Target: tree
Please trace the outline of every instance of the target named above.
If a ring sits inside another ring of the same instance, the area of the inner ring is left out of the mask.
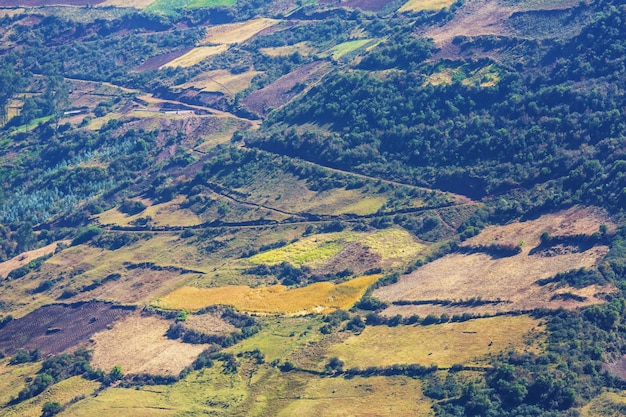
[[[62,407],[60,403],[56,402],[47,402],[43,405],[42,410],[42,417],[48,417],[53,416],[57,414],[61,411],[62,411]]]

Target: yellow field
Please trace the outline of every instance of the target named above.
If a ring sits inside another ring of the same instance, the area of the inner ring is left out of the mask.
[[[220,33],[216,34],[209,32],[203,42],[205,43],[227,45],[244,42],[266,28],[276,25],[280,21],[267,18],[260,18],[241,23],[226,25]]]
[[[253,78],[261,72],[255,71],[249,71],[239,74],[232,74],[227,70],[216,70],[203,73],[195,77],[188,82],[176,87],[181,88],[197,88],[203,91],[210,92],[220,92],[229,96],[233,96],[237,93],[244,90],[249,87]]]
[[[10,417],[37,417],[41,416],[43,405],[47,402],[57,402],[62,405],[68,403],[76,397],[90,395],[101,385],[99,382],[86,380],[79,376],[75,376],[53,385],[47,390],[37,396],[13,406],[6,407],[3,416]]]
[[[349,309],[357,302],[369,286],[371,286],[381,275],[370,275],[361,277],[339,284],[324,282],[315,283],[301,288],[290,289],[282,285],[277,285],[266,287],[252,288],[245,286],[231,286],[215,288],[205,288],[183,287],[156,301],[155,305],[161,308],[178,310],[182,309],[197,310],[211,305],[220,304],[232,305],[239,310],[257,313],[298,315],[316,313],[325,313],[338,309]]]
[[[442,9],[449,6],[453,4],[455,0],[410,0],[397,10],[400,12],[410,11],[417,12],[425,10],[437,10]]]
[[[11,397],[16,397],[21,389],[25,387],[25,382],[27,378],[32,378],[40,368],[40,363],[28,363],[16,365],[8,365],[8,358],[0,362],[0,404],[7,404],[11,399]]]
[[[372,252],[380,256],[382,264],[389,266],[395,266],[410,261],[427,246],[419,243],[404,229],[396,228],[389,228],[372,234],[349,232],[327,233],[313,235],[286,246],[258,254],[248,259],[253,263],[257,264],[276,265],[285,261],[300,266],[304,265],[314,268],[320,267],[344,249],[349,243],[358,242],[367,247]]]
[[[382,230],[372,234],[363,239],[362,243],[370,248],[371,251],[381,256],[383,264],[387,266],[396,266],[411,261],[421,252],[426,248],[426,245],[416,242],[410,233],[403,229],[394,227]]]
[[[327,353],[328,358],[335,356],[346,362],[344,368],[356,367],[363,368],[370,366],[387,366],[395,364],[420,364],[426,366],[433,364],[443,367],[449,367],[455,364],[484,364],[486,355],[493,354],[510,349],[521,351],[536,351],[544,336],[538,321],[527,316],[501,316],[496,317],[472,320],[465,322],[423,326],[367,326],[360,335],[352,336],[342,343],[333,346]],[[527,336],[532,330],[533,334],[531,346],[526,343]]]
[[[143,211],[134,215],[128,215],[119,211],[117,208],[99,214],[93,217],[101,224],[106,225],[112,225],[127,226],[139,218],[152,217],[151,224],[155,226],[191,226],[203,223],[202,219],[191,211],[187,209],[180,208],[180,204],[185,200],[185,196],[179,196],[172,200],[164,203],[151,205],[150,200],[143,201],[148,207]]]
[[[145,373],[156,375],[178,375],[185,367],[189,366],[202,351],[206,349],[207,345],[185,344],[179,341],[168,339],[165,335],[171,322],[155,317],[143,317],[137,314],[116,323],[111,330],[106,330],[96,334],[92,338],[94,345],[88,347],[93,350],[92,366],[108,371],[116,365],[120,365],[124,373],[140,374]]]
[[[569,250],[547,254],[530,251],[540,245],[540,236],[545,230],[553,235],[574,235],[580,233],[590,234],[598,230],[600,224],[607,223],[609,229],[613,227],[601,213],[588,209],[572,209],[562,212],[546,215],[534,220],[512,223],[508,225],[488,227],[478,235],[464,242],[463,246],[489,245],[494,243],[514,246],[521,245],[521,253],[509,257],[495,258],[485,253],[451,254],[427,264],[408,275],[402,276],[398,283],[375,290],[374,295],[382,300],[390,302],[401,300],[413,301],[434,300],[460,301],[479,297],[484,300],[501,301],[500,303],[471,306],[414,305],[392,306],[384,312],[388,315],[401,314],[405,315],[416,314],[422,315],[447,313],[451,314],[469,311],[477,313],[489,313],[537,308],[571,308],[604,302],[601,294],[615,292],[614,286],[591,286],[580,289],[550,285],[540,286],[536,282],[563,272],[584,267],[593,267],[607,254],[608,247],[600,245],[583,251]],[[553,299],[554,294],[568,293],[583,297],[584,301]]]
[[[190,67],[199,63],[208,57],[219,54],[226,51],[229,47],[226,43],[221,45],[211,46],[198,46],[187,53],[161,66],[160,68],[169,67]]]
[[[325,261],[331,258],[337,254],[349,243],[356,241],[360,235],[352,232],[341,232],[337,233],[326,233],[309,236],[289,245],[258,254],[250,258],[250,262],[257,264],[276,265],[284,262],[288,262],[300,266],[304,265],[314,268],[323,265]]]
[[[232,411],[249,395],[244,380],[240,374],[224,374],[221,368],[217,365],[212,368],[189,374],[186,378],[172,385],[164,386],[146,386],[139,389],[115,388],[110,388],[100,393],[96,397],[88,398],[68,408],[62,415],[67,416],[81,416],[90,417],[96,415],[113,415],[117,417],[143,417],[181,415],[215,415],[222,416],[233,415]]]
[[[351,379],[337,378],[311,378],[300,398],[292,402],[276,416],[338,416],[413,416],[418,417],[434,415],[431,409],[431,401],[422,394],[421,387],[421,381],[404,377],[374,377],[368,378],[356,377]]]
[[[581,417],[619,417],[623,416],[623,412],[626,407],[626,391],[621,391],[617,392],[606,392],[593,399],[590,403],[584,406],[581,410]]]

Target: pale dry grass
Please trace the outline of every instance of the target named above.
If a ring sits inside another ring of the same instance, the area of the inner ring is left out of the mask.
[[[95,220],[104,225],[111,225],[128,226],[134,221],[140,218],[151,217],[151,224],[155,226],[191,226],[203,223],[202,219],[190,210],[181,208],[180,204],[185,200],[185,196],[178,196],[170,201],[154,205],[148,200],[142,201],[147,205],[146,209],[139,213],[134,215],[128,215],[121,212],[116,208],[107,211],[94,216]]]
[[[317,51],[315,49],[310,47],[306,42],[300,42],[295,44],[278,47],[261,48],[260,52],[271,57],[288,56],[296,52],[297,52],[304,56],[308,56],[313,54]]]
[[[10,272],[27,264],[34,259],[56,252],[55,251],[60,243],[68,245],[72,242],[69,240],[65,240],[61,241],[55,242],[41,248],[25,252],[10,259],[4,262],[0,263],[0,278],[6,278]]]
[[[626,391],[619,391],[617,392],[606,392],[601,394],[593,399],[581,409],[581,417],[619,417],[623,416],[622,412],[626,407]]]
[[[206,347],[206,345],[192,345],[169,339],[165,336],[171,322],[155,317],[143,317],[139,314],[135,314],[122,321],[116,323],[112,329],[98,333],[92,337],[93,344],[90,348],[94,350],[92,363],[94,367],[108,371],[116,365],[120,365],[124,373],[137,374],[146,373],[156,375],[178,375],[185,367],[189,366]]]
[[[226,51],[230,46],[226,44],[219,44],[221,45],[209,46],[198,46],[187,53],[161,66],[160,68],[171,67],[184,67],[182,68],[190,67],[199,63],[205,59],[211,56],[217,55]]]
[[[76,397],[90,395],[101,385],[99,382],[87,380],[79,376],[75,376],[68,379],[56,383],[39,395],[18,404],[4,408],[2,416],[10,417],[40,417],[42,414],[42,407],[47,402],[57,402],[62,405],[66,404]]]
[[[449,367],[455,364],[472,365],[485,364],[488,355],[511,349],[538,353],[538,344],[546,338],[538,320],[525,316],[502,316],[473,320],[457,323],[449,323],[425,326],[367,326],[360,335],[351,336],[342,343],[333,346],[327,354],[328,358],[335,356],[345,362],[345,368],[355,367],[364,368],[371,366],[387,366],[395,364],[409,364],[414,363],[426,366],[433,364],[443,367]]]
[[[261,31],[275,25],[280,22],[274,19],[264,18],[259,18],[242,23],[223,25],[228,27],[222,29],[219,34],[209,30],[204,40],[205,43],[216,44],[223,44],[228,45],[243,42],[251,38]]]
[[[208,92],[220,92],[226,95],[233,96],[237,93],[244,90],[249,87],[253,78],[261,72],[257,71],[249,71],[239,74],[232,74],[227,70],[215,70],[200,74],[192,79],[188,82],[176,87],[183,88],[196,88]]]
[[[368,378],[356,377],[351,379],[337,378],[311,378],[300,396],[279,412],[276,416],[312,416],[411,416],[422,417],[434,415],[431,406],[431,401],[422,394],[422,385],[421,381],[404,377],[374,377]]]
[[[122,276],[119,280],[100,286],[91,291],[80,293],[71,299],[72,302],[77,301],[88,301],[94,299],[119,303],[144,305],[156,298],[161,297],[174,290],[181,285],[187,280],[195,276],[167,270],[159,271],[148,269],[136,268],[138,269],[127,270],[119,269]]]
[[[397,10],[400,12],[410,11],[417,12],[427,10],[438,10],[443,8],[448,7],[453,4],[456,0],[410,0]]]
[[[535,281],[551,277],[561,272],[597,265],[608,251],[608,247],[600,245],[580,252],[573,251],[547,256],[541,252],[530,255],[531,250],[539,245],[541,233],[546,231],[554,235],[590,234],[598,230],[600,224],[606,223],[612,227],[602,212],[589,209],[571,209],[557,213],[546,215],[534,220],[487,228],[477,236],[466,241],[463,246],[498,244],[522,245],[522,252],[515,256],[495,258],[484,253],[451,254],[427,264],[410,274],[402,276],[398,283],[375,290],[374,295],[387,302],[403,300],[410,301],[445,300],[459,301],[475,298],[502,302],[495,304],[465,306],[417,305],[393,306],[385,310],[385,314],[425,314],[456,313],[467,311],[489,313],[537,308],[555,308],[560,307],[571,308],[604,302],[598,294],[616,291],[613,286],[592,286],[581,289],[565,287],[557,288],[553,285],[538,286]],[[585,297],[584,301],[553,299],[554,294],[569,293]]]
[[[335,284],[328,282],[319,282],[300,288],[290,289],[283,285],[275,285],[266,287],[252,288],[245,286],[231,286],[212,288],[183,287],[154,302],[160,308],[180,310],[197,310],[211,305],[222,304],[231,305],[239,310],[256,313],[298,315],[317,313],[325,313],[340,309],[349,309],[358,301],[370,285],[380,278],[380,274],[360,277],[340,284]]]
[[[235,332],[237,328],[219,317],[212,314],[202,314],[198,315],[194,314],[190,314],[183,324],[185,328],[192,329],[199,332],[207,334],[218,333],[228,333]]]

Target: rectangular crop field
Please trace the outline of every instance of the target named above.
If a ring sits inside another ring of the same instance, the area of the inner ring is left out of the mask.
[[[367,326],[360,335],[352,336],[343,342],[332,347],[327,354],[329,358],[335,356],[345,362],[344,368],[356,367],[363,368],[370,366],[387,366],[395,364],[420,364],[426,366],[433,364],[443,367],[449,367],[455,364],[470,365],[484,363],[485,355],[498,353],[510,349],[537,352],[538,344],[544,339],[543,332],[538,320],[522,315],[520,316],[504,316],[471,320],[465,322],[440,324],[425,326]],[[527,345],[530,331],[533,335]]]
[[[292,289],[282,285],[277,285],[266,287],[252,288],[245,286],[231,286],[212,288],[183,287],[158,300],[154,304],[161,308],[196,310],[212,305],[219,304],[231,305],[242,311],[271,314],[301,315],[306,314],[328,312],[338,309],[349,309],[358,301],[367,289],[381,276],[379,274],[360,277],[340,284],[335,284],[328,282],[319,282],[304,287]]]
[[[190,67],[199,63],[203,60],[211,56],[220,54],[228,49],[228,45],[222,44],[224,45],[204,46],[199,46],[193,49],[184,55],[173,60],[163,65],[162,67]]]
[[[278,417],[299,416],[326,416],[330,417],[361,416],[432,416],[431,401],[422,394],[421,381],[404,377],[374,377],[368,378],[356,377],[351,379],[337,378],[311,378],[299,398],[293,401],[278,413]]]
[[[398,9],[398,12],[403,12],[408,11],[417,12],[427,10],[437,10],[442,9],[451,5],[456,1],[454,0],[408,0],[403,6]]]
[[[589,247],[559,245],[544,248],[541,244],[541,234],[545,232],[555,236],[574,236],[581,233],[590,234],[596,231],[606,218],[591,209],[572,209],[567,211],[546,215],[537,219],[500,226],[488,227],[478,235],[464,242],[462,246],[467,248],[486,247],[490,245],[519,248],[520,252],[511,256],[494,256],[486,252],[454,253],[424,265],[410,274],[402,276],[398,282],[376,290],[374,295],[384,301],[401,303],[386,309],[385,314],[421,315],[446,313],[452,314],[470,311],[476,313],[489,313],[537,308],[571,308],[604,302],[601,294],[615,292],[613,285],[598,286],[593,285],[586,288],[558,287],[554,285],[539,285],[538,281],[572,269],[589,268],[598,264],[608,251],[608,246],[600,245]],[[447,306],[426,302],[431,300],[456,302],[456,306]],[[472,305],[462,303],[472,299],[486,301]]]
[[[210,30],[203,43],[230,45],[228,44],[240,43],[244,42],[263,30],[269,27],[273,26],[280,21],[267,18],[260,18],[241,23],[231,24],[220,33],[214,35]]]

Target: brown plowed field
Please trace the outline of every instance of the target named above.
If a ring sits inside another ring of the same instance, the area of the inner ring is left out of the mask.
[[[315,78],[320,79],[330,70],[328,63],[317,61],[299,68],[292,72],[280,78],[273,83],[259,90],[252,92],[249,96],[244,99],[243,104],[251,111],[261,116],[267,115],[271,108],[278,108],[282,106],[297,95],[301,91],[296,88],[296,85]]]
[[[113,322],[130,314],[133,310],[103,302],[90,302],[67,305],[63,304],[55,304],[42,307],[23,317],[9,322],[4,328],[0,329],[0,350],[10,356],[18,349],[40,349],[43,355],[57,354],[67,350],[89,339],[94,333],[104,330]]]

